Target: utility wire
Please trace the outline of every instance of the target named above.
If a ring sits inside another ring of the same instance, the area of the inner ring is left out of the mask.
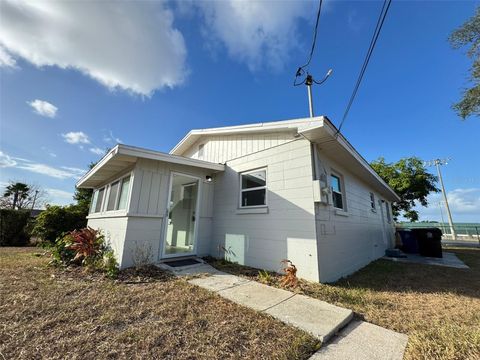
[[[392,1],[393,0],[384,0],[384,1],[376,26],[374,33],[371,40],[370,45],[358,77],[353,91],[337,131],[336,136],[339,133],[347,117],[356,95],[362,80],[371,57],[387,14]]]
[[[312,45],[308,60],[304,65],[299,67],[297,70],[294,82],[294,86],[297,86],[305,83],[305,79],[300,83],[296,82],[297,78],[305,73],[305,68],[308,67],[313,57],[313,56],[315,49],[316,43],[319,24],[320,17],[323,0],[320,0],[319,3],[314,31]]]

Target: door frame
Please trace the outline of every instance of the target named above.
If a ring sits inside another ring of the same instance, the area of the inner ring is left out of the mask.
[[[192,256],[196,255],[197,243],[198,226],[197,225],[199,222],[199,214],[201,198],[201,179],[200,177],[184,173],[171,171],[170,173],[169,182],[167,202],[167,206],[166,208],[163,233],[161,237],[161,249],[160,259],[167,259],[171,258],[188,256]],[[165,254],[166,246],[165,241],[166,243],[168,232],[168,223],[170,207],[172,189],[173,185],[173,178],[175,175],[187,177],[198,181],[198,185],[197,198],[195,210],[195,220],[193,236],[193,244],[192,251],[187,253],[171,254]]]

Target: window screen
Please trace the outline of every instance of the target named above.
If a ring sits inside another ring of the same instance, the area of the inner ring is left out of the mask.
[[[96,202],[95,211],[95,212],[99,212],[102,210],[103,200],[105,189],[106,188],[100,188],[102,189],[98,190],[98,197]]]
[[[114,210],[115,210],[117,195],[119,187],[119,181],[116,181],[110,185],[110,189],[109,194],[107,206],[107,211]]]

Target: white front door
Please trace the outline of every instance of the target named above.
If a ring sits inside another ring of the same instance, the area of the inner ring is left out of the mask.
[[[166,222],[166,228],[164,234],[162,257],[166,258],[178,256],[194,255],[196,248],[197,218],[199,203],[200,183],[199,178],[184,174],[176,173],[172,173],[170,179],[170,183],[168,207]]]

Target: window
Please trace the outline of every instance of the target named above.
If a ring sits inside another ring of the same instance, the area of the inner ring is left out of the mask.
[[[129,192],[130,178],[130,174],[122,179],[114,181],[109,185],[102,188],[94,191],[90,208],[90,213],[97,213],[103,211],[123,210],[126,209],[128,198]]]
[[[117,210],[122,210],[126,209],[127,202],[129,189],[130,180],[130,176],[129,176],[122,179],[122,183],[120,193]]]
[[[200,144],[198,148],[198,157],[199,159],[203,159],[204,155],[204,144]]]
[[[98,190],[95,190],[93,194],[92,200],[90,206],[90,213],[94,213],[96,208],[96,204],[98,199]]]
[[[370,191],[370,196],[371,210],[375,211],[376,209],[375,197],[373,193],[371,192]]]
[[[117,197],[120,181],[115,181],[117,182],[112,183],[109,188],[110,189],[109,194],[107,206],[106,210],[108,211],[115,210],[116,206]]]
[[[391,220],[390,207],[388,202],[385,202],[386,210],[387,221],[390,222],[391,222]]]
[[[266,206],[266,169],[261,169],[248,172],[241,174],[240,207]]]
[[[341,181],[340,177],[333,174],[331,174],[331,185],[333,202],[333,206],[338,209],[344,209],[343,194],[343,190]]]
[[[98,192],[96,201],[95,206],[95,212],[101,212],[102,210],[103,201],[105,190],[105,188],[101,188]]]

